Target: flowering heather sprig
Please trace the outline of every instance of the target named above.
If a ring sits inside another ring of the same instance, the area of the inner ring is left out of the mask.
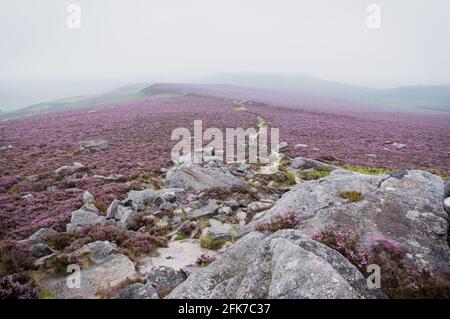
[[[0,278],[0,299],[38,299],[38,288],[34,287],[31,281],[26,275],[22,274],[12,274]]]
[[[216,260],[216,257],[205,254],[203,254],[197,259],[196,264],[199,267],[203,267],[208,265]]]
[[[343,231],[331,229],[325,229],[317,233],[312,236],[312,239],[318,241],[335,250],[342,254],[345,257],[353,264],[363,273],[366,273],[366,268],[368,264],[368,260],[369,256],[365,250],[359,248],[358,241],[359,243],[359,238],[350,231],[343,232]]]
[[[296,213],[290,212],[292,213],[287,213],[275,216],[269,222],[265,223],[260,223],[256,225],[256,230],[268,234],[270,234],[282,229],[296,229],[303,221],[303,217],[300,213]]]
[[[369,237],[371,243],[368,250],[370,256],[369,263],[379,265],[382,272],[381,280],[382,288],[387,295],[392,298],[426,298],[432,295],[435,297],[443,297],[436,294],[436,289],[439,289],[438,285],[445,285],[450,288],[450,281],[445,282],[444,278],[436,278],[429,267],[419,266],[407,258],[407,250],[394,240],[386,238],[382,236]],[[446,296],[450,295],[447,291]]]
[[[21,243],[11,240],[5,240],[0,243],[0,276],[2,275],[14,273],[20,273],[28,270],[33,269],[33,263],[35,259],[31,256],[30,245],[26,243]]]
[[[366,266],[370,264],[375,264],[379,266],[381,270],[381,290],[390,298],[450,298],[450,271],[438,277],[434,275],[429,267],[422,267],[415,264],[407,258],[407,250],[395,241],[382,236],[369,237],[370,244],[367,251],[360,249],[358,245],[359,239],[352,231],[342,231],[331,229],[325,229],[313,235],[312,238],[338,251],[360,270],[363,275],[368,275]]]
[[[195,222],[187,221],[181,225],[178,231],[179,234],[184,237],[189,237],[196,228],[196,224]]]

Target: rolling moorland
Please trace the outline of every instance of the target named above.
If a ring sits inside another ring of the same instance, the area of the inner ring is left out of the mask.
[[[317,96],[263,88],[222,85],[178,84],[133,85],[107,94],[36,105],[4,116],[0,125],[0,232],[2,261],[0,265],[0,297],[27,298],[47,297],[66,298],[234,298],[405,298],[426,298],[449,297],[448,265],[450,255],[448,245],[448,208],[450,161],[450,115],[439,102],[430,108],[418,103],[415,112],[402,112],[403,105],[388,111],[361,100],[350,102],[340,96]],[[215,159],[203,165],[171,162],[170,152],[176,141],[169,140],[172,130],[178,127],[193,129],[194,120],[203,119],[203,127],[256,127],[259,117],[269,126],[279,128],[283,157],[279,172],[272,175],[258,175],[258,165],[226,165]],[[369,263],[380,264],[388,270],[381,289],[369,290],[363,283]],[[65,287],[64,266],[74,263],[85,269],[82,288],[74,291]],[[214,285],[204,286],[212,278],[221,278]],[[293,268],[283,267],[289,260]],[[304,273],[318,274],[311,278]]]

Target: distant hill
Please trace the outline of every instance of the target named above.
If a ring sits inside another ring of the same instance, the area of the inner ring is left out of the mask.
[[[324,80],[309,75],[287,76],[283,75],[235,74],[224,74],[210,77],[203,80],[202,83],[217,84],[226,84],[259,88],[283,90],[298,93],[333,98],[361,103],[388,109],[415,111],[425,111],[450,112],[450,86],[408,86],[389,89],[378,89],[346,84]]]
[[[11,119],[59,111],[82,108],[86,107],[90,107],[108,104],[137,99],[145,95],[140,91],[144,88],[149,86],[149,83],[140,83],[121,87],[104,93],[91,95],[72,97],[53,101],[36,104],[11,112],[6,113],[6,112],[0,114],[0,119]]]

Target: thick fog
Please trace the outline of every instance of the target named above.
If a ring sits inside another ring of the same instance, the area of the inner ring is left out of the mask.
[[[293,75],[303,73],[334,81],[378,87],[420,84],[450,84],[450,1],[443,0],[243,0],[24,0],[1,0],[0,8],[0,110],[28,103],[74,95],[92,93],[125,84],[146,81],[196,81],[215,74],[226,73],[272,73]],[[77,4],[80,9],[80,28],[76,28],[78,20],[73,11],[67,12],[69,4]],[[366,11],[370,3],[377,4],[380,9],[380,19],[375,15],[378,11]],[[369,15],[372,27],[380,21],[379,28],[369,28],[367,22]]]

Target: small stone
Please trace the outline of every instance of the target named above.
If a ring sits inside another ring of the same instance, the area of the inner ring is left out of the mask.
[[[23,199],[30,200],[34,200],[35,197],[31,194],[26,194],[28,195],[22,196]]]
[[[94,200],[94,196],[88,191],[85,191],[83,194],[83,195],[82,199],[84,204],[93,203],[95,199]]]
[[[446,212],[450,214],[450,196],[448,199],[447,197],[444,201],[444,207],[446,211]]]

